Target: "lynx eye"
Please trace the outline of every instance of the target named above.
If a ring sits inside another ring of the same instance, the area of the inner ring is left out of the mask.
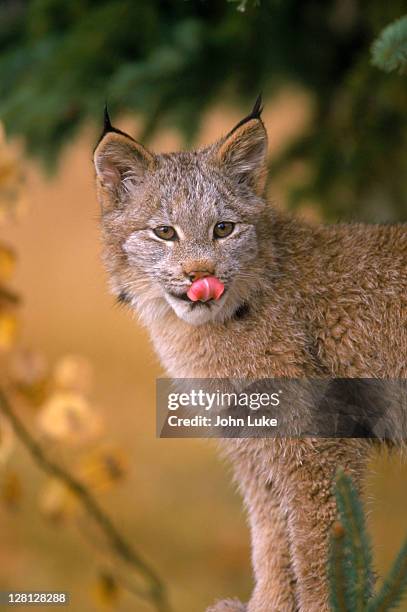
[[[161,226],[153,229],[154,233],[160,238],[164,240],[174,240],[178,237],[174,228],[169,226]]]
[[[234,223],[230,222],[220,222],[215,225],[214,230],[214,238],[224,238],[228,236],[233,232],[235,225]]]

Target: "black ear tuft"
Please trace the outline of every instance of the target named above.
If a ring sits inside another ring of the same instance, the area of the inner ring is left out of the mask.
[[[267,170],[266,166],[267,148],[267,132],[261,119],[262,107],[262,98],[259,94],[249,115],[245,117],[224,137],[215,146],[215,156],[218,162],[238,184],[244,184],[262,195],[264,189]]]
[[[103,135],[110,131],[112,131],[113,127],[111,123],[108,111],[107,101],[104,107],[104,124]]]
[[[254,105],[252,110],[249,116],[251,118],[255,118],[260,119],[264,108],[262,104],[262,93],[260,93],[257,98]]]
[[[104,114],[103,131],[96,145],[95,150],[107,133],[116,133],[125,136],[134,142],[133,138],[121,130],[113,126],[111,122],[108,110],[107,101],[104,107]]]
[[[230,136],[236,130],[243,125],[251,120],[256,119],[261,120],[261,115],[263,111],[262,98],[262,94],[260,93],[257,98],[253,107],[250,113],[235,125],[233,129],[229,132],[227,136]]]

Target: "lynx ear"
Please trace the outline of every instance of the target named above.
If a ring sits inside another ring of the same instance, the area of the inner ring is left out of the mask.
[[[259,193],[263,191],[266,177],[267,133],[261,118],[261,97],[259,96],[250,114],[237,124],[220,143],[216,152],[216,157],[219,162],[233,177],[238,183],[247,185]]]
[[[142,183],[147,171],[154,166],[154,156],[128,135],[112,126],[105,110],[105,129],[99,142],[94,152],[94,163],[96,171],[99,193],[103,206],[117,204],[130,189]]]

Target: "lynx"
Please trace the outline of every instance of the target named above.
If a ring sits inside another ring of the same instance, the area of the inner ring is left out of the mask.
[[[148,329],[158,357],[171,378],[275,377],[407,378],[407,233],[405,225],[364,225],[360,224],[310,225],[278,210],[265,197],[267,134],[261,116],[261,102],[258,98],[252,112],[213,145],[190,152],[155,154],[112,125],[106,112],[105,128],[94,155],[103,240],[103,254],[114,296],[134,309]],[[326,572],[329,534],[337,513],[331,485],[338,466],[342,466],[361,489],[371,445],[366,439],[348,438],[263,439],[226,439],[220,443],[229,458],[245,502],[251,531],[254,591],[247,605],[233,599],[214,603],[210,612],[322,612],[330,609]]]

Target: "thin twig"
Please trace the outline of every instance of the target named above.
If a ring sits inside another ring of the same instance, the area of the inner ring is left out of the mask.
[[[0,411],[10,422],[16,435],[40,468],[66,485],[75,496],[104,533],[112,548],[118,556],[142,575],[149,585],[148,589],[142,594],[147,599],[153,604],[158,612],[171,612],[164,586],[161,580],[154,571],[140,556],[121,535],[112,521],[99,505],[88,489],[65,469],[50,459],[39,444],[31,435],[13,409],[4,392],[0,388]]]

